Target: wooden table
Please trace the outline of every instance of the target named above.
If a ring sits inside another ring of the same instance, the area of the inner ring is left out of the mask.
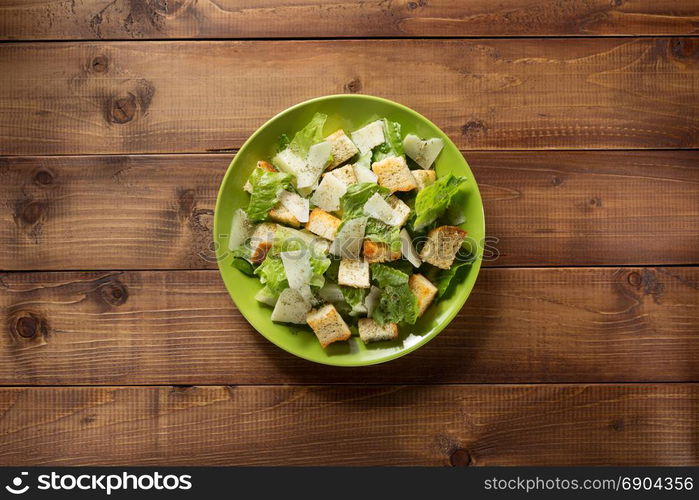
[[[698,0],[364,1],[100,0],[0,1],[0,113],[0,465],[154,464],[531,465],[603,464],[699,465],[699,151],[699,8]],[[404,103],[429,117],[456,141],[471,165],[484,197],[487,230],[500,255],[486,262],[470,300],[450,327],[421,350],[391,363],[363,369],[340,369],[314,365],[286,354],[253,331],[232,304],[221,281],[210,246],[215,192],[233,154],[251,132],[275,113],[310,97],[343,92],[379,95]]]

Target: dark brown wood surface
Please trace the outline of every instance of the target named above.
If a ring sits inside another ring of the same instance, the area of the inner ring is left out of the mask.
[[[695,151],[672,151],[603,152],[583,151],[579,152],[465,152],[479,185],[485,206],[489,252],[493,254],[483,265],[500,266],[699,264],[699,153]],[[230,155],[197,155],[24,157],[0,157],[0,270],[189,269],[216,268],[215,253],[211,250],[214,204],[219,185],[230,159]]]
[[[0,0],[0,94],[0,465],[699,465],[699,1],[641,0],[366,1],[362,2],[196,0]],[[332,93],[366,93],[394,99],[428,116],[461,147],[473,170],[484,200],[487,234],[499,257],[485,262],[472,296],[449,327],[424,347],[386,365],[344,370],[312,364],[280,351],[252,329],[234,307],[220,279],[210,248],[214,203],[220,180],[235,150],[262,122],[295,102]]]
[[[329,465],[672,465],[699,464],[699,454],[695,446],[696,417],[699,412],[699,388],[698,384],[589,386],[575,384],[539,386],[357,386],[345,387],[291,386],[203,387],[7,388],[0,390],[0,411],[3,415],[0,455],[6,464],[64,465],[68,464],[117,465],[304,465],[310,463]]]
[[[647,0],[619,1],[601,0],[569,1],[554,0],[506,1],[476,0],[463,1],[445,0],[372,0],[360,2],[311,0],[255,1],[229,0],[173,0],[163,1],[99,0],[6,0],[0,4],[0,40],[70,39],[267,38],[329,37],[496,36],[561,36],[699,34],[699,3],[695,0]]]
[[[587,39],[449,40],[395,40],[191,42],[14,43],[0,46],[0,153],[15,155],[59,154],[204,152],[238,147],[258,126],[288,106],[320,95],[360,91],[400,101],[432,119],[463,149],[693,148],[699,146],[699,38],[615,39]]]
[[[637,382],[675,382],[699,380],[699,293],[699,268],[594,268],[484,269],[472,296],[445,332],[411,355],[384,365],[353,370],[312,364],[284,353],[255,332],[233,306],[217,271],[182,271],[15,273],[0,275],[0,326],[0,383],[13,385],[32,384],[187,384],[380,383]]]

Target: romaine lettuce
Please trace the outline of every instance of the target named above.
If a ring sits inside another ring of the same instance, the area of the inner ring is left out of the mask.
[[[379,301],[379,306],[372,312],[372,317],[378,324],[383,325],[386,323],[398,323],[403,322],[409,324],[414,324],[417,319],[419,310],[417,303],[417,299],[406,283],[398,286],[387,286],[383,288]]]
[[[383,121],[385,142],[374,149],[372,160],[375,162],[383,160],[384,158],[396,156],[404,156],[404,150],[401,135],[401,127],[399,123],[390,121],[384,118]]]
[[[400,286],[408,283],[409,275],[399,270],[380,263],[372,263],[370,266],[372,280],[381,288],[389,286]]]
[[[453,196],[465,185],[467,179],[465,177],[455,176],[449,173],[432,184],[419,191],[415,201],[415,219],[413,223],[414,230],[419,230],[430,224],[443,214],[449,205]]]
[[[372,218],[368,218],[368,219],[365,231],[365,239],[366,239],[374,242],[388,244],[392,252],[400,252],[401,248],[400,231],[400,226],[390,226],[379,220]]]
[[[252,191],[250,201],[246,211],[249,219],[253,221],[258,221],[265,220],[269,211],[278,203],[278,193],[282,190],[290,187],[291,183],[291,178],[288,174],[277,172],[269,172],[259,168],[255,168],[248,179],[252,187]]]
[[[323,141],[323,129],[328,115],[321,113],[316,113],[305,127],[296,133],[288,145],[289,149],[298,156],[303,159],[307,157],[310,147],[315,144]]]
[[[391,191],[374,183],[354,183],[347,187],[347,190],[340,200],[340,204],[342,212],[342,220],[344,221],[364,216],[364,206],[369,198],[374,194],[378,193],[383,196],[387,196]]]

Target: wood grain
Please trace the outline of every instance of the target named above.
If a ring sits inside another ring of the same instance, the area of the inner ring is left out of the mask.
[[[406,357],[387,364],[355,370],[316,365],[288,355],[256,333],[234,307],[216,271],[7,273],[0,276],[0,309],[0,384],[13,385],[57,384],[211,384],[352,383],[382,384],[407,383],[640,382],[680,382],[699,381],[699,268],[605,268],[483,269],[473,293],[456,319],[436,339]]]
[[[466,152],[484,199],[488,240],[486,266],[699,264],[699,152],[693,151],[603,152]],[[230,161],[227,155],[193,155],[45,157],[0,157],[0,270],[193,269],[216,268],[215,253],[210,249],[214,206],[219,183]]]
[[[463,149],[691,148],[699,145],[699,39],[693,38],[638,39],[400,40],[193,42],[14,43],[0,46],[0,155],[189,152],[235,148],[271,116],[293,104],[318,95],[360,91],[397,100],[428,116]],[[417,61],[421,71],[413,72]]]
[[[695,34],[699,32],[699,5],[696,1],[650,0],[619,1],[593,0],[571,2],[556,0],[508,0],[497,2],[485,0],[454,1],[450,0],[415,0],[350,2],[311,0],[297,0],[244,2],[240,0],[180,0],[135,2],[127,0],[6,0],[0,6],[0,39],[13,40],[68,39],[256,38],[341,37],[550,36],[563,36]]]
[[[194,387],[186,389],[167,387],[95,388],[5,388],[0,390],[0,465],[433,465],[637,465],[698,465],[697,434],[699,430],[699,387],[695,384],[668,385],[552,386],[273,387]]]

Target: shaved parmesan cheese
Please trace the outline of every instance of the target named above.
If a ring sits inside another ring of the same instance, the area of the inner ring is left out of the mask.
[[[408,134],[403,141],[404,152],[421,167],[426,170],[430,168],[441,151],[444,145],[442,140],[438,138],[432,138],[424,141],[412,134]]]
[[[401,244],[401,253],[414,267],[418,268],[422,263],[413,245],[409,234],[404,227],[400,232]]]
[[[306,161],[295,154],[288,148],[276,154],[276,156],[271,160],[274,166],[281,171],[297,177],[306,167]]]
[[[367,316],[371,319],[373,312],[378,305],[381,293],[381,289],[377,287],[372,285],[370,290],[365,299],[364,303],[367,310]]]
[[[355,164],[353,168],[357,182],[362,183],[377,183],[378,177],[368,168]]]
[[[329,163],[331,156],[331,145],[327,140],[310,147],[307,158],[305,167],[297,176],[297,187],[301,189],[315,186],[321,174]]]
[[[364,237],[367,220],[366,216],[353,219],[349,220],[344,223],[336,235],[334,240],[330,248],[330,252],[334,255],[347,259],[354,260],[359,260]]]
[[[374,193],[365,204],[363,209],[365,214],[370,216],[383,222],[390,225],[397,225],[400,220],[399,216],[395,213],[394,209],[390,206],[382,196],[377,193]]]
[[[299,293],[303,298],[305,302],[310,304],[313,305],[316,300],[311,290],[310,285],[304,285],[300,287],[297,290]]]
[[[309,216],[309,200],[302,197],[295,193],[284,190],[279,195],[279,200],[283,207],[287,209],[299,222],[303,223],[308,222]]]
[[[282,291],[276,303],[271,315],[272,321],[300,324],[306,324],[306,314],[310,311],[312,307],[311,303],[306,301],[302,295],[296,290],[292,288],[287,288]]]
[[[311,202],[322,209],[328,212],[336,211],[340,209],[340,199],[345,193],[347,189],[347,185],[336,177],[331,175],[326,175],[323,178],[318,187],[311,197]]]
[[[276,225],[276,238],[285,239],[296,239],[311,249],[312,255],[317,256],[324,255],[328,250],[330,246],[330,242],[311,233],[305,230],[298,230],[280,225]]]
[[[330,303],[336,303],[344,301],[344,297],[338,285],[333,283],[327,283],[319,290],[319,294],[322,299]]]
[[[382,120],[377,120],[356,131],[351,133],[351,139],[360,151],[363,154],[377,146],[385,142],[384,131],[384,126]]]
[[[290,288],[298,289],[305,285],[308,285],[312,276],[312,271],[310,263],[310,254],[306,249],[292,251],[282,252],[280,254],[284,269]]]
[[[237,209],[234,213],[232,220],[228,245],[230,250],[233,250],[245,243],[245,242],[250,236],[253,230],[254,224],[248,219],[247,214],[243,209]]]

